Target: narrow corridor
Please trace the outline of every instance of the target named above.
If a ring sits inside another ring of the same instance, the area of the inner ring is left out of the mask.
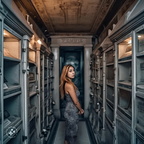
[[[70,114],[69,110],[75,110],[71,115],[73,124],[67,123],[70,127],[75,126],[73,129],[77,132],[77,124],[78,119],[77,110],[79,111],[79,127],[76,144],[144,144],[144,48],[144,0],[49,0],[0,0],[0,144],[64,144],[65,130],[64,110],[67,105],[66,102],[70,104],[66,115]],[[72,93],[76,99],[75,106],[68,91],[65,99],[61,99],[62,93],[60,93],[60,77],[63,66],[69,64],[69,69],[67,66],[64,78],[76,86]],[[69,72],[70,67],[73,73]],[[75,122],[73,119],[73,114],[75,117]],[[76,109],[77,102],[79,106]],[[66,119],[69,120],[69,115]],[[68,78],[68,71],[70,75]]]

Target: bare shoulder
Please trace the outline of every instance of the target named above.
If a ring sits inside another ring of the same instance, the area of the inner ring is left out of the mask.
[[[74,88],[72,84],[68,83],[66,83],[65,86],[65,92],[68,93],[75,91],[74,90]]]
[[[65,86],[66,89],[70,89],[73,88],[73,85],[69,83],[66,83]]]

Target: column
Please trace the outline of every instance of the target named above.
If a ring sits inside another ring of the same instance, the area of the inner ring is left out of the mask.
[[[85,111],[85,115],[83,116],[87,117],[88,115],[88,107],[90,99],[90,95],[89,97],[90,93],[90,77],[91,73],[90,68],[90,58],[91,60],[90,56],[92,52],[92,45],[90,44],[88,45],[84,45],[84,105],[85,103],[84,107]]]
[[[54,70],[53,68],[54,82],[53,83],[54,85],[53,98],[56,103],[56,105],[54,105],[54,115],[59,118],[60,116],[60,111],[59,107],[60,109],[59,102],[59,97],[60,99],[59,90],[59,76],[60,78],[59,71],[59,45],[56,45],[52,44],[51,47],[52,47],[52,51],[54,55]]]

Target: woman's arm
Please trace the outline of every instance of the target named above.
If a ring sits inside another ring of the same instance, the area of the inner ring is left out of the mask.
[[[66,84],[65,87],[65,92],[66,90],[67,94],[68,92],[71,97],[75,105],[78,109],[79,110],[79,114],[83,114],[84,112],[84,110],[82,109],[78,99],[74,88],[73,85],[70,84]]]

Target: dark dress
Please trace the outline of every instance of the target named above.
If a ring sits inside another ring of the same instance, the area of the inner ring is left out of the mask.
[[[64,115],[66,121],[65,122],[66,129],[65,132],[65,139],[68,143],[69,144],[76,144],[76,140],[78,129],[78,125],[79,119],[78,110],[74,104],[70,95],[69,94],[65,94],[66,98],[66,105]],[[76,93],[77,97],[81,94],[80,93],[77,89]]]

